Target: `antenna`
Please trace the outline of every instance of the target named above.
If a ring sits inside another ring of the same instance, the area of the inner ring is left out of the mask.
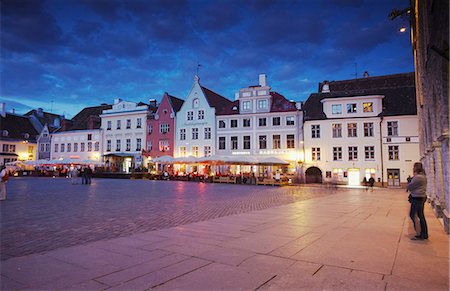
[[[51,107],[50,111],[52,114],[53,110],[52,112],[53,108],[53,102],[55,101],[51,100]]]
[[[357,65],[356,61],[354,64],[355,68],[355,73],[353,74],[356,80],[358,78]]]

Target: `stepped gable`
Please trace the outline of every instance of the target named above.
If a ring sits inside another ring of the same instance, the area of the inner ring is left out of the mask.
[[[203,91],[206,98],[210,107],[214,107],[216,110],[216,115],[219,114],[229,106],[231,105],[232,101],[205,87],[201,86],[200,86]]]
[[[359,96],[379,95],[383,95],[383,116],[412,115],[417,115],[414,73],[399,74],[375,77],[370,77],[353,80],[341,81],[333,81],[329,83],[330,93],[314,93],[310,95],[303,106],[304,116],[304,120],[319,120],[326,119],[322,105],[321,100],[325,98],[335,98]],[[321,91],[324,83],[318,84]]]
[[[0,140],[27,140],[34,143],[36,142],[37,135],[39,134],[31,122],[29,116],[24,116],[10,113],[6,113],[5,117],[0,116]],[[28,137],[25,135],[28,134]]]

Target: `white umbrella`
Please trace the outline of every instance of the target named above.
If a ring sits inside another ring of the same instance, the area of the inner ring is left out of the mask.
[[[174,158],[172,156],[164,155],[166,156],[157,157],[153,159],[151,159],[152,162],[157,163],[172,163],[174,162]]]
[[[286,161],[276,157],[267,157],[260,160],[259,159],[259,164],[272,165],[287,165],[290,163]]]

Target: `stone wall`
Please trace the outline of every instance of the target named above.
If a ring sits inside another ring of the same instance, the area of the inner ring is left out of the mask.
[[[415,17],[412,21],[413,35],[413,48],[415,61],[417,100],[419,120],[419,135],[421,144],[420,148],[421,160],[424,164],[428,180],[428,194],[436,215],[443,218],[445,231],[449,232],[450,209],[449,188],[450,181],[449,166],[449,106],[448,77],[449,64],[448,55],[449,15],[449,1],[415,0],[413,9]]]

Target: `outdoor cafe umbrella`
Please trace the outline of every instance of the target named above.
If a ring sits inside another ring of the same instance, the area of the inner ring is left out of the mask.
[[[258,164],[265,165],[287,165],[290,163],[276,157],[267,157],[260,160],[259,160]]]
[[[155,159],[151,159],[151,162],[158,163],[172,163],[174,162],[174,158],[173,157],[168,155],[164,155],[164,156],[153,158]]]

